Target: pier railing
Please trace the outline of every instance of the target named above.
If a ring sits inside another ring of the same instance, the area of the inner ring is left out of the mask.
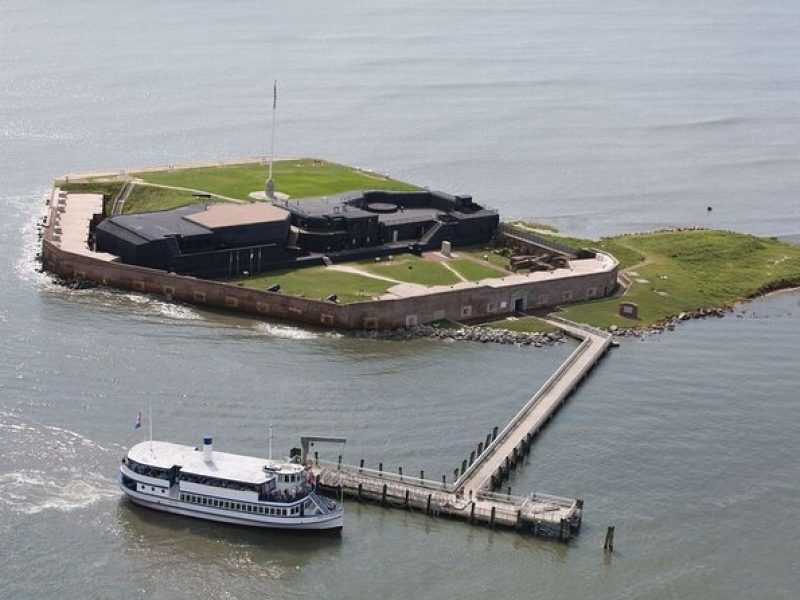
[[[352,475],[362,475],[366,478],[383,480],[389,483],[395,483],[407,485],[411,485],[429,490],[433,492],[439,492],[454,493],[454,486],[452,483],[430,480],[383,470],[379,470],[342,463],[318,459],[314,459],[314,463],[317,467],[346,472]]]

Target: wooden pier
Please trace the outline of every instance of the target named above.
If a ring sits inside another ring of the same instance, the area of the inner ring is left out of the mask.
[[[420,511],[428,515],[442,515],[465,520],[470,523],[513,528],[519,531],[567,540],[580,530],[583,504],[581,500],[538,494],[519,496],[495,492],[503,480],[528,452],[533,440],[560,406],[611,346],[611,335],[605,332],[559,320],[553,322],[568,335],[582,341],[579,346],[498,435],[497,428],[462,465],[461,473],[454,482],[436,481],[395,473],[358,466],[320,460],[316,452],[313,458],[308,455],[308,442],[304,440],[303,459],[310,460],[319,487],[332,493],[386,506]]]

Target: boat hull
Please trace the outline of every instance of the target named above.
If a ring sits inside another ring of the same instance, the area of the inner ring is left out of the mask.
[[[323,515],[308,517],[258,518],[254,515],[250,516],[244,515],[240,516],[218,509],[189,505],[183,502],[169,498],[157,497],[134,491],[126,487],[120,482],[119,489],[135,504],[152,509],[174,514],[211,521],[255,528],[270,529],[276,529],[286,531],[303,531],[340,532],[343,526],[343,512],[339,512]]]

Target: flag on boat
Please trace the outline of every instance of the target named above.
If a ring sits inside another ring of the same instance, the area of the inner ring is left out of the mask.
[[[142,414],[140,410],[137,414],[136,421],[133,429],[137,429],[141,427],[142,423]]]

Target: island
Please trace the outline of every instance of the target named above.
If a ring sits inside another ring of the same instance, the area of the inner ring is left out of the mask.
[[[375,172],[312,158],[284,159],[274,162],[275,190],[265,190],[266,157],[252,159],[66,175],[54,181],[43,226],[42,267],[63,279],[159,295],[171,300],[327,327],[384,330],[417,327],[427,323],[497,324],[515,331],[540,331],[549,327],[537,318],[558,309],[566,319],[613,330],[671,326],[675,320],[718,313],[738,300],[800,283],[800,248],[776,240],[729,232],[701,230],[672,230],[591,240],[563,236],[546,225],[502,222],[499,213],[468,196],[428,190]]]

